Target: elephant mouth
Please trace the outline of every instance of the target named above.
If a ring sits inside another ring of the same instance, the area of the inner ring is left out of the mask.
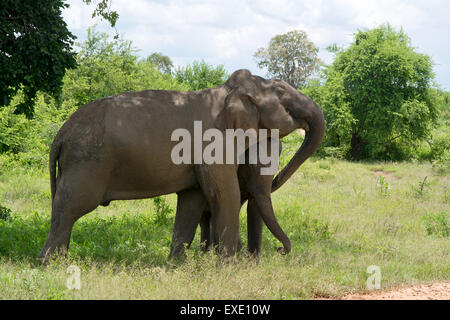
[[[303,119],[299,119],[297,120],[296,120],[299,129],[303,129],[305,132],[309,132],[310,131],[310,127],[308,123],[308,122]]]

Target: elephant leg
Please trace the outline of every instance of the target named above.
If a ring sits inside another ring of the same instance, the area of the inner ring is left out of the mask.
[[[212,231],[211,224],[211,214],[209,211],[205,211],[202,217],[201,226],[201,236],[202,250],[205,252],[211,249],[212,246],[216,246],[219,244],[218,243],[217,239],[214,239],[214,235]],[[242,241],[238,232],[238,244],[237,249],[239,252],[242,248]]]
[[[238,245],[239,223],[240,199],[240,191],[236,167],[233,165],[205,165],[196,168],[197,179],[200,185],[211,210],[211,217],[213,238],[217,240],[219,252],[226,256],[232,256],[236,253]]]
[[[56,192],[52,204],[52,213],[50,230],[48,236],[39,256],[44,263],[48,262],[49,258],[53,253],[66,254],[68,249],[73,225],[80,217],[92,211],[101,203],[104,192],[103,186],[96,183],[95,176],[80,168],[80,170],[74,169],[67,171],[59,178],[58,176]]]
[[[247,223],[248,245],[248,251],[252,254],[258,256],[261,250],[262,237],[263,221],[259,213],[257,205],[254,199],[252,197],[248,199],[247,210]]]
[[[270,192],[269,195],[265,194],[258,194],[254,196],[254,201],[256,209],[266,225],[273,235],[282,243],[284,248],[279,248],[278,251],[285,253],[289,253],[291,249],[291,244],[289,239],[279,224],[275,216],[270,196]]]
[[[176,214],[173,234],[169,256],[169,260],[176,257],[183,257],[184,253],[185,245],[190,245],[195,235],[197,226],[201,221],[203,213],[206,208],[206,201],[202,192],[200,189],[190,189],[178,193],[177,209]]]
[[[204,211],[203,215],[202,216],[200,224],[201,230],[201,237],[202,251],[206,252],[206,251],[210,250],[212,246],[215,242],[213,238],[211,227],[211,212],[209,211]]]

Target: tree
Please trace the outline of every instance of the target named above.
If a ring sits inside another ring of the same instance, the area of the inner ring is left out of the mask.
[[[60,91],[63,77],[66,70],[76,66],[75,53],[72,48],[75,37],[68,29],[62,18],[62,10],[70,6],[63,0],[44,0],[40,1],[32,0],[2,0],[0,11],[0,106],[7,106],[15,94],[22,89],[24,96],[23,102],[16,106],[15,113],[25,114],[29,118],[33,117],[34,100],[38,91],[42,91],[54,95],[58,95]],[[110,0],[99,0],[92,16],[100,16],[109,21],[113,28],[118,18],[118,14],[110,9]],[[83,0],[87,5],[91,4],[94,0]]]
[[[160,53],[153,53],[147,57],[147,61],[154,65],[161,73],[166,74],[172,74],[173,67],[174,67],[173,63],[169,57],[164,55]]]
[[[61,101],[65,103],[70,102],[77,107],[99,98],[113,95],[128,91],[136,91],[150,89],[181,90],[189,90],[188,84],[177,82],[171,75],[163,74],[151,63],[146,60],[139,60],[133,47],[131,42],[120,39],[116,39],[110,40],[107,33],[100,33],[90,27],[86,41],[81,44],[80,51],[77,57],[77,61],[78,67],[67,71],[64,81],[61,97]]]
[[[317,56],[318,50],[313,43],[309,41],[306,33],[299,30],[295,30],[274,37],[270,40],[268,48],[259,48],[254,55],[256,59],[258,67],[268,69],[268,77],[275,77],[285,81],[296,88],[300,88],[304,86],[309,78],[318,68],[320,60]]]
[[[82,1],[88,5],[92,4],[94,2],[98,4],[92,14],[92,18],[99,16],[106,20],[110,22],[111,27],[115,28],[116,23],[119,17],[119,15],[116,11],[112,10],[111,11],[111,6],[112,0],[84,0]],[[113,37],[116,39],[120,38],[116,29],[116,35]]]
[[[66,68],[75,67],[75,54],[71,49],[75,37],[68,31],[67,26],[61,16],[61,10],[69,6],[62,0],[43,1],[27,0],[18,1],[14,0],[3,0],[0,10],[0,106],[7,105],[18,90],[23,88],[25,98],[23,103],[17,105],[15,112],[25,114],[30,118],[33,113],[33,101],[38,90],[54,94],[58,93]]]
[[[357,160],[370,158],[398,160],[410,157],[415,146],[426,138],[436,121],[438,113],[436,96],[431,89],[434,75],[432,71],[432,62],[429,56],[419,53],[412,47],[410,38],[401,30],[397,32],[387,24],[374,29],[356,32],[354,41],[347,49],[335,50],[336,57],[332,65],[325,70],[325,80],[323,86],[315,91],[316,101],[324,110],[327,123],[327,137],[325,143],[331,146],[340,146],[347,145],[350,157]]]
[[[226,81],[229,76],[222,64],[216,67],[212,66],[203,61],[199,62],[195,60],[191,65],[187,65],[186,67],[177,69],[175,77],[181,83],[185,82],[189,85],[191,90],[200,90],[220,85]]]
[[[55,135],[67,118],[81,106],[98,98],[105,97],[128,91],[136,91],[150,89],[173,90],[187,91],[191,88],[185,83],[180,83],[170,75],[163,74],[150,63],[145,60],[139,60],[130,42],[122,39],[110,39],[107,34],[97,32],[93,29],[89,29],[87,39],[81,43],[77,56],[77,68],[68,70],[64,76],[61,94],[56,98],[42,92],[38,92],[35,99],[33,119],[29,120],[23,115],[13,113],[17,105],[23,102],[25,96],[21,90],[13,98],[10,104],[0,109],[0,154],[6,153],[25,166],[38,166],[42,167],[48,164],[48,152]]]
[[[347,156],[349,149],[350,142],[352,134],[352,128],[356,121],[352,113],[345,91],[343,80],[340,74],[330,67],[326,67],[321,71],[320,78],[309,81],[306,87],[302,89],[302,93],[310,97],[322,108],[326,122],[326,132],[322,147],[317,151],[326,156],[330,156],[338,158],[343,158]]]

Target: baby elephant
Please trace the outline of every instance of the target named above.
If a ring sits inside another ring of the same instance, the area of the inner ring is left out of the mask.
[[[256,164],[248,164],[248,151],[247,151],[245,164],[239,165],[238,171],[239,185],[241,197],[241,207],[248,199],[247,213],[248,231],[248,251],[253,254],[258,255],[261,249],[262,233],[263,221],[274,236],[283,244],[283,248],[278,249],[283,253],[289,253],[291,249],[291,244],[289,239],[278,223],[275,216],[272,204],[271,198],[273,175],[261,175],[261,168],[268,167],[259,162]],[[197,188],[183,191],[178,194],[178,199],[174,230],[169,258],[183,256],[185,244],[190,245],[193,240],[197,226],[200,224],[201,228],[201,241],[204,245],[204,250],[208,249],[212,245],[218,245],[217,240],[220,236],[213,233],[215,222],[210,213],[210,208],[205,198],[201,189]],[[270,154],[271,143],[269,138],[267,149]],[[280,148],[279,153],[281,153],[281,143]]]

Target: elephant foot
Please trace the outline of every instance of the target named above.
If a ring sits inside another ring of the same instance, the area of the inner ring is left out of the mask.
[[[49,264],[52,260],[56,260],[58,258],[66,258],[68,255],[68,248],[66,247],[58,247],[54,248],[43,248],[40,253],[38,258],[41,264],[45,266]]]

